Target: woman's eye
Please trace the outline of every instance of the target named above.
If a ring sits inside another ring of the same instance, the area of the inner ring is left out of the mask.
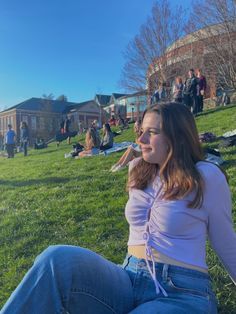
[[[155,135],[160,134],[160,131],[158,130],[145,130],[147,131],[140,130],[139,135],[140,136],[144,133],[149,134],[151,136]]]
[[[156,131],[150,130],[149,133],[151,135],[155,135],[159,133]]]

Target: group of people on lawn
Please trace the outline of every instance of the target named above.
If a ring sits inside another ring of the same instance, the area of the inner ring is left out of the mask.
[[[195,115],[203,110],[203,98],[205,94],[206,88],[206,79],[199,68],[196,71],[196,75],[194,69],[190,69],[188,72],[188,76],[183,85],[182,77],[177,77],[173,89],[173,100],[177,103],[182,103],[186,105],[194,115]],[[78,153],[79,157],[89,156],[98,154],[100,150],[105,150],[111,148],[113,145],[113,134],[110,128],[110,125],[115,125],[114,122],[115,120],[113,116],[108,123],[104,124],[103,129],[103,142],[101,143],[98,130],[96,121],[93,122],[92,126],[88,130],[86,134],[85,147],[83,151]],[[141,155],[141,152],[138,144],[134,144],[129,147],[125,153],[115,165],[111,169],[112,172],[118,171],[128,164],[132,159]],[[160,88],[155,91],[151,99],[151,103],[157,103],[161,100],[166,100],[167,96],[164,82]],[[140,121],[138,119],[134,125],[134,131],[137,137],[138,137],[140,125]]]
[[[97,155],[100,151],[104,151],[113,147],[113,143],[114,133],[111,129],[109,123],[105,123],[103,126],[103,134],[101,139],[100,134],[98,127],[98,123],[97,120],[94,120],[89,128],[87,129],[85,137],[85,144],[78,143],[74,145],[73,146],[74,150],[70,153],[65,155],[65,157],[72,157],[79,158],[89,156]]]
[[[192,112],[195,115],[203,110],[203,99],[206,89],[206,78],[202,74],[201,70],[197,68],[196,75],[194,69],[190,69],[188,73],[188,77],[183,85],[182,77],[177,77],[173,89],[173,101],[180,103],[184,103]],[[95,119],[86,133],[85,146],[80,145],[80,149],[70,153],[75,157],[81,157],[94,155],[98,154],[100,150],[104,151],[112,147],[114,134],[111,130],[110,125],[116,125],[116,120],[113,116],[109,121],[109,123],[105,123],[103,127],[103,137],[101,140],[98,128],[98,124]],[[5,137],[5,141],[8,158],[14,158],[14,151],[16,136],[15,132],[10,124],[8,126],[8,131]],[[24,156],[27,156],[27,150],[29,138],[29,132],[27,123],[23,121],[20,128],[20,146],[24,153]],[[166,100],[167,94],[164,82],[160,88],[156,89],[153,94],[151,100],[152,103],[157,103],[161,100]],[[62,136],[70,133],[69,131],[71,120],[67,117],[63,119],[60,126],[60,132]],[[129,148],[124,160],[129,159],[131,155],[135,158],[138,146],[134,144],[134,146]],[[121,169],[123,164],[123,159],[119,162],[110,170],[116,171]],[[118,120],[120,125],[125,129],[125,122],[120,115]],[[67,141],[70,145],[71,142],[71,137],[68,135]],[[59,147],[59,140],[57,144]],[[120,165],[120,167],[116,166]]]
[[[165,100],[168,98],[172,98],[176,102],[185,104],[191,111],[195,115],[198,113],[203,111],[203,100],[206,90],[207,86],[206,77],[202,73],[201,69],[189,69],[186,80],[184,82],[181,76],[176,77],[172,90],[172,95],[168,95],[165,82],[161,83],[156,85],[158,85],[152,96],[151,101],[156,104],[159,100]]]
[[[7,153],[7,157],[10,158],[14,158],[14,153],[15,155],[14,149],[15,151],[16,138],[16,134],[14,130],[12,129],[12,125],[10,124],[8,124],[8,130],[5,135],[5,145]],[[28,126],[26,122],[24,121],[22,121],[20,127],[20,147],[24,154],[24,156],[27,156],[28,152],[28,148],[29,134]]]

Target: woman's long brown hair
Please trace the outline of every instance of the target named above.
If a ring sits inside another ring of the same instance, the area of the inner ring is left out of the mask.
[[[95,147],[98,148],[100,144],[97,135],[96,137],[96,132],[93,128],[89,128],[86,133],[85,142],[86,149],[89,150]]]
[[[193,117],[189,109],[184,105],[177,103],[164,103],[153,106],[145,111],[143,117],[148,113],[157,114],[161,116],[161,131],[167,139],[169,149],[165,163],[160,167],[156,164],[151,164],[141,159],[135,167],[131,170],[127,186],[130,188],[145,189],[154,179],[158,172],[163,184],[163,197],[168,200],[174,200],[183,198],[190,193],[194,192],[194,199],[187,204],[191,208],[197,208],[202,204],[203,196],[203,181],[199,172],[196,167],[196,162],[203,160],[203,152],[200,144],[196,125]]]

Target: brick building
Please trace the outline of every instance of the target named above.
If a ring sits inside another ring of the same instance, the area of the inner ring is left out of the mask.
[[[191,68],[200,68],[204,76],[206,76],[207,82],[206,98],[215,98],[220,87],[218,84],[220,74],[213,66],[209,64],[209,58],[212,56],[213,42],[217,42],[227,48],[228,42],[228,36],[222,28],[220,23],[200,30],[193,33],[189,34],[173,43],[171,46],[166,49],[166,53],[158,59],[157,57],[149,67],[147,75],[147,83],[148,93],[150,96],[160,83],[165,82],[170,99],[174,81],[177,76],[181,76],[184,82],[187,77],[188,70]],[[235,38],[235,44],[236,42],[236,32],[232,32],[231,38]]]
[[[19,143],[20,131],[20,122],[25,121],[29,127],[30,141],[31,146],[35,142],[36,138],[43,138],[46,140],[53,138],[60,128],[60,124],[67,114],[71,119],[71,130],[77,131],[79,122],[86,128],[90,126],[91,122],[96,119],[97,121],[101,116],[101,110],[98,104],[93,100],[80,103],[74,103],[65,101],[42,99],[44,98],[31,98],[5,110],[0,113],[0,136],[4,137],[7,131],[7,125],[11,124],[17,135],[17,140]],[[102,109],[102,118],[104,115]]]

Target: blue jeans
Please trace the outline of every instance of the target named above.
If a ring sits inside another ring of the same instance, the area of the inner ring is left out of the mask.
[[[146,267],[145,260],[127,255],[122,268],[112,263],[95,253],[83,248],[72,246],[51,246],[37,257],[34,264],[1,310],[0,314],[76,314],[122,314],[126,313],[139,314],[172,313],[176,314],[191,313],[217,313],[214,296],[211,291],[210,282],[208,275],[200,272],[166,264],[156,263],[158,279],[168,293],[168,298],[161,295],[156,295],[154,284]]]
[[[137,314],[206,314],[204,313],[216,314],[217,312],[216,300],[211,287],[211,281],[209,275],[202,272],[177,266],[159,263],[155,263],[157,278],[159,282],[168,294],[167,298],[161,293],[157,295],[156,294],[154,283],[147,268],[145,259],[139,259],[133,256],[127,255],[123,265],[124,269],[128,272],[132,283],[134,298],[134,309],[128,313]]]
[[[23,141],[21,144],[22,148],[23,148],[24,156],[27,156],[27,148],[28,144],[27,141]]]

